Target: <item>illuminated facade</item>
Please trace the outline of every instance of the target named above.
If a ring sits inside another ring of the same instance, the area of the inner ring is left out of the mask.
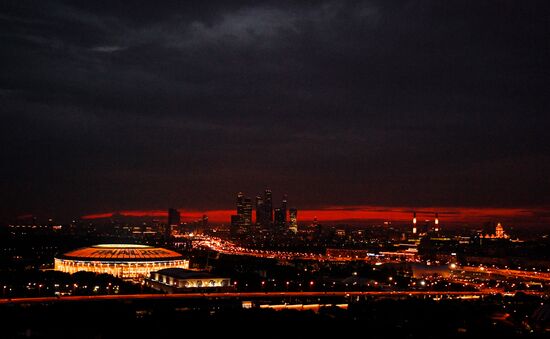
[[[244,210],[242,222],[244,227],[248,230],[250,230],[250,226],[252,225],[252,200],[248,197],[247,196],[244,200],[243,210]]]
[[[485,234],[483,237],[487,239],[509,239],[509,235],[505,233],[503,226],[502,227],[501,223],[498,223],[495,229],[495,233],[493,234]]]
[[[231,287],[230,278],[218,277],[207,272],[199,271],[194,271],[178,268],[170,268],[150,273],[150,278],[145,280],[146,285],[155,289],[160,290],[166,293],[173,293],[182,292],[191,289],[201,289],[205,288],[210,289],[223,289]]]
[[[236,203],[237,207],[237,214],[240,218],[241,225],[244,229],[248,230],[252,224],[252,202],[249,197],[245,197],[243,193],[239,192],[237,195]]]
[[[152,272],[168,268],[180,268],[187,269],[189,266],[189,260],[183,258],[182,254],[166,249],[142,245],[126,244],[103,244],[79,249],[69,252],[55,259],[55,270],[71,274],[80,271],[86,271],[98,273],[106,273],[124,279],[140,280],[146,278]]]
[[[501,224],[499,222],[496,227],[495,234],[496,237],[499,238],[504,238],[505,236],[504,230]]]
[[[289,230],[293,232],[293,233],[297,233],[298,229],[297,216],[297,209],[295,208],[291,208],[289,211],[289,220],[290,218]]]

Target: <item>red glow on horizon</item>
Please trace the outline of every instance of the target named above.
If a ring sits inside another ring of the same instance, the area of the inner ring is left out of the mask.
[[[116,216],[129,217],[151,217],[163,219],[167,219],[169,213],[165,210],[126,210],[122,211],[101,213],[86,215],[81,218],[87,220],[111,218]],[[181,215],[181,219],[184,221],[191,221],[201,219],[203,215],[207,215],[210,221],[219,222],[224,222],[230,219],[230,215],[236,213],[231,210],[219,210],[199,211],[195,211],[183,209],[178,209]]]
[[[128,217],[162,217],[167,218],[167,211],[155,210],[130,210],[128,211],[124,211],[112,212],[93,214],[83,216],[82,219],[101,219],[114,217],[118,215]]]
[[[432,220],[435,216],[436,211],[439,215],[439,221],[445,223],[478,223],[499,221],[504,222],[520,222],[531,223],[536,221],[541,222],[549,222],[550,218],[544,214],[549,209],[545,208],[495,208],[473,207],[425,207],[421,208],[405,207],[359,206],[336,206],[319,209],[298,210],[298,221],[303,222],[309,222],[317,218],[319,223],[354,222],[376,221],[409,222],[414,211],[422,218]],[[182,221],[192,221],[201,219],[205,213],[208,217],[210,222],[229,224],[231,215],[236,214],[236,210],[213,210],[201,211],[182,209],[178,209],[181,214]],[[81,219],[101,219],[114,217],[118,215],[125,217],[149,217],[167,219],[167,210],[127,210],[116,212],[102,213],[86,215]]]

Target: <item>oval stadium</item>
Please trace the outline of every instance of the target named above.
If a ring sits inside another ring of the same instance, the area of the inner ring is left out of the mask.
[[[106,273],[124,279],[138,280],[148,277],[150,272],[168,268],[181,268],[185,269],[189,268],[189,260],[184,259],[182,255],[174,251],[162,248],[143,245],[129,244],[101,244],[82,248],[68,252],[55,258],[55,270],[71,274],[80,271],[86,271],[98,273]]]

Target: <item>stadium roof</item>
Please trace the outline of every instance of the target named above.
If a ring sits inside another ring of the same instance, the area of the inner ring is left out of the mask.
[[[167,260],[182,259],[182,255],[174,251],[162,248],[143,245],[129,244],[101,244],[82,248],[65,253],[60,258],[65,259],[99,261],[144,261]]]

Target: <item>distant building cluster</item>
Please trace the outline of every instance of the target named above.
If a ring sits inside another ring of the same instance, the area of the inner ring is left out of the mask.
[[[253,210],[252,199],[246,196],[241,192],[237,193],[236,204],[236,214],[231,216],[231,226],[230,231],[233,236],[250,232],[255,228],[259,228],[269,230],[276,232],[282,232],[289,231],[295,233],[298,231],[298,210],[295,208],[288,208],[288,199],[286,193],[283,197],[280,207],[273,207],[272,190],[266,189],[263,196],[258,194],[255,199],[255,203],[256,219],[254,223],[253,218]]]

